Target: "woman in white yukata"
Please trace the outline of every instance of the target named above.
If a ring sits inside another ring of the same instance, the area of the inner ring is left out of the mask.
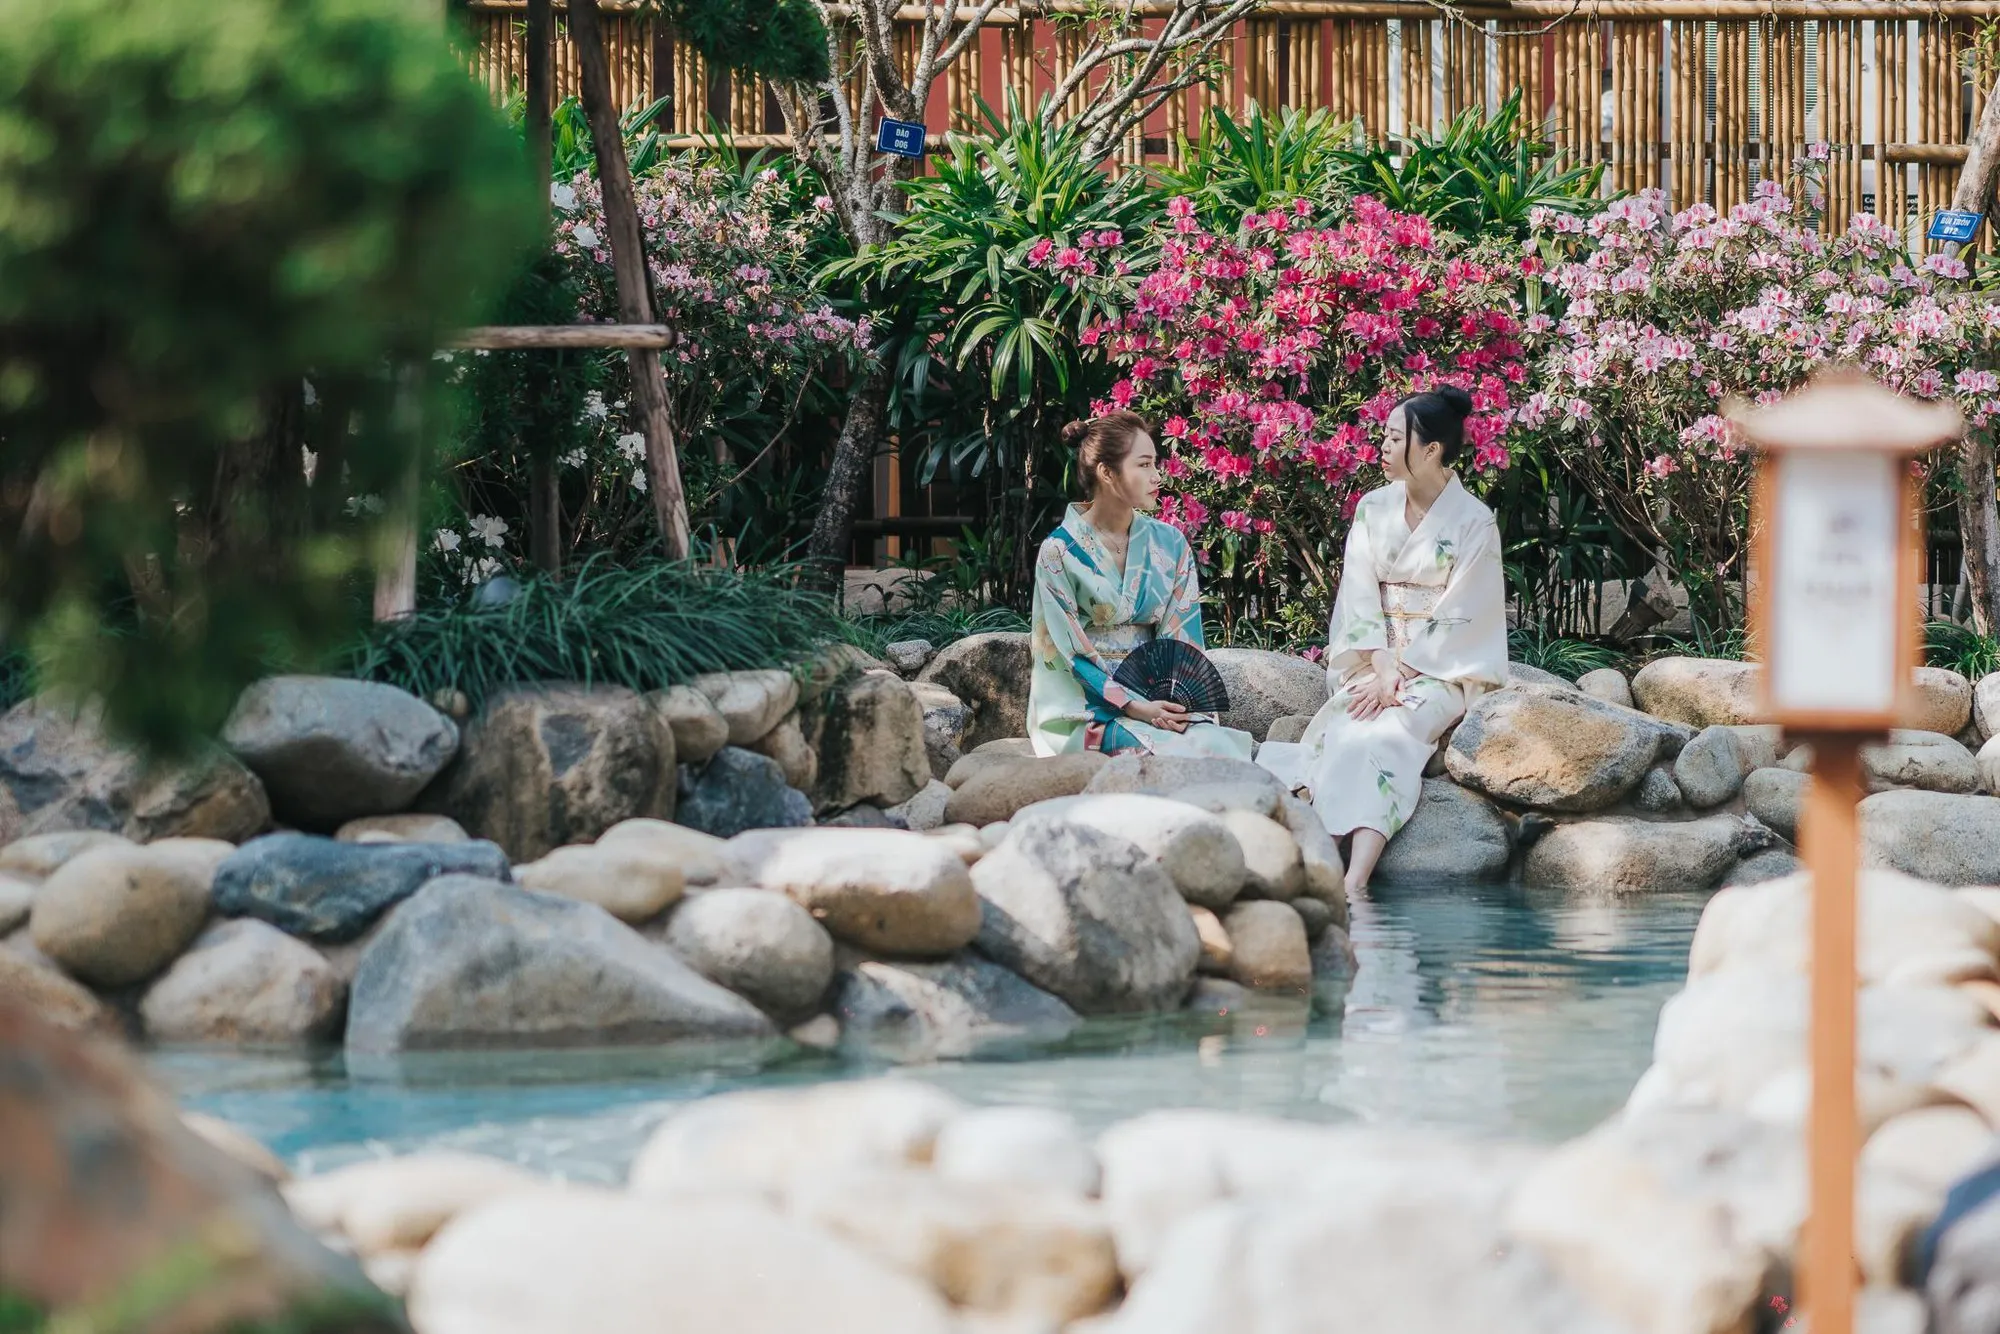
[[[1266,742],[1256,758],[1291,787],[1306,790],[1326,829],[1337,838],[1351,836],[1345,881],[1350,892],[1365,888],[1384,847],[1415,811],[1425,767],[1441,734],[1463,715],[1472,698],[1506,682],[1505,594],[1498,529],[1491,511],[1466,491],[1450,468],[1464,448],[1464,422],[1473,405],[1465,391],[1449,387],[1405,400],[1386,421],[1383,455],[1389,483],[1363,497],[1352,520],[1330,626],[1327,663],[1331,696],[1297,743]]]
[[[1027,714],[1030,738],[1038,755],[1091,750],[1112,754],[1130,751],[1250,759],[1255,744],[1250,734],[1190,715],[1178,703],[1148,701],[1111,680],[1124,658],[1141,644],[1162,636],[1204,647],[1195,559],[1180,531],[1145,514],[1158,505],[1159,477],[1156,446],[1143,419],[1128,410],[1065,426],[1063,438],[1078,445],[1077,476],[1086,501],[1069,507],[1063,521],[1038,552],[1032,615],[1032,671]]]

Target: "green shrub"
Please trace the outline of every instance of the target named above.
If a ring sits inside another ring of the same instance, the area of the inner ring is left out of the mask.
[[[1616,650],[1605,645],[1578,639],[1551,636],[1527,629],[1516,628],[1508,633],[1508,655],[1511,662],[1545,671],[1572,681],[1591,671],[1622,665],[1622,655]]]
[[[1927,665],[1955,671],[1973,681],[2000,670],[2000,642],[1971,628],[1946,621],[1932,621],[1924,627],[1924,659]]]
[[[1361,130],[1359,122],[1339,120],[1326,107],[1308,111],[1286,108],[1275,118],[1253,102],[1241,122],[1220,108],[1208,114],[1194,140],[1181,139],[1180,166],[1154,168],[1153,184],[1165,197],[1184,196],[1193,201],[1199,218],[1214,231],[1232,232],[1247,214],[1292,206],[1294,200],[1305,199],[1316,213],[1328,214],[1344,203],[1351,166],[1346,153],[1354,147]]]

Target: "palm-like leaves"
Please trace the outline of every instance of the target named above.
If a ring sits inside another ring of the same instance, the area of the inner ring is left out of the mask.
[[[1207,118],[1196,141],[1180,140],[1180,167],[1156,167],[1153,178],[1166,194],[1190,197],[1205,224],[1224,233],[1232,231],[1246,214],[1290,205],[1294,200],[1307,199],[1318,213],[1327,209],[1347,195],[1345,151],[1356,145],[1360,123],[1338,119],[1325,107],[1306,112],[1287,108],[1275,119],[1253,102],[1243,122],[1218,109]]]

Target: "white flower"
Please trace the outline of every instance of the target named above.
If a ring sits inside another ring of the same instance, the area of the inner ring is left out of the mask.
[[[645,436],[640,433],[634,432],[622,435],[615,441],[615,447],[629,460],[637,462],[645,455]]]
[[[609,410],[600,392],[593,390],[587,393],[584,408],[586,416],[600,420],[608,418]]]
[[[303,404],[308,407],[315,406],[318,401],[315,386],[307,379],[303,384]]]
[[[568,210],[575,207],[576,199],[575,190],[570,186],[559,183],[552,183],[550,193],[551,202],[558,208]]]
[[[595,249],[599,244],[599,238],[595,230],[586,225],[578,225],[573,232],[574,238],[579,245],[587,249]]]
[[[436,529],[433,548],[442,553],[457,552],[461,544],[461,535],[453,530],[446,528]]]
[[[503,546],[503,538],[511,529],[504,519],[486,515],[476,515],[469,518],[468,527],[473,535],[479,538],[490,548],[499,548]]]
[[[380,496],[370,494],[351,497],[346,501],[345,512],[350,517],[354,517],[380,515],[386,511],[386,504]]]
[[[464,584],[471,585],[482,583],[501,572],[503,568],[499,560],[488,557],[474,562],[470,561],[466,564],[462,577]]]
[[[648,489],[648,483],[645,468],[641,466],[634,469],[631,479],[631,484],[634,490],[644,494]]]
[[[559,457],[559,463],[562,467],[574,469],[583,466],[586,460],[586,450],[579,448]]]
[[[449,351],[440,350],[433,353],[433,360],[449,364],[454,361],[453,353]]]
[[[304,478],[308,486],[312,485],[316,475],[317,465],[317,454],[309,448],[302,446],[302,470]]]

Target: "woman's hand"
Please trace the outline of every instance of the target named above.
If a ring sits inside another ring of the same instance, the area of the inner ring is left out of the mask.
[[[1126,706],[1123,712],[1128,717],[1145,724],[1176,733],[1184,733],[1189,724],[1186,707],[1171,701],[1134,701]]]
[[[1350,716],[1357,721],[1368,721],[1388,709],[1400,707],[1400,676],[1395,674],[1370,676],[1349,686],[1354,698],[1348,710]]]

